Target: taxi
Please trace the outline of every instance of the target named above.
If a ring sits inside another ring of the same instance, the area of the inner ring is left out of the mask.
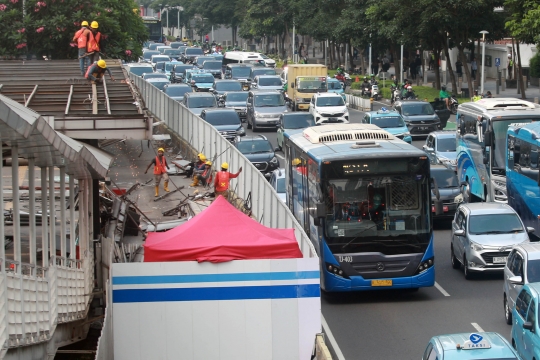
[[[389,110],[384,107],[377,111],[366,112],[361,122],[367,124],[372,124],[377,126],[388,132],[398,138],[410,144],[412,143],[412,138],[410,133],[404,121],[402,116],[397,112],[393,110]]]
[[[476,333],[461,333],[435,336],[430,341],[422,356],[422,360],[500,360],[520,360],[521,358],[511,346],[500,334],[493,332],[480,332]]]

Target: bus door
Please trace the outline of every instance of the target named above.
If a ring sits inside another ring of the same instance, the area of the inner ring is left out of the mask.
[[[306,154],[303,154],[301,160],[301,164],[299,168],[301,172],[302,188],[303,210],[304,208],[303,216],[304,214],[304,219],[303,223],[305,232],[309,237],[310,231],[310,225],[309,202],[309,194],[308,171],[308,162]]]

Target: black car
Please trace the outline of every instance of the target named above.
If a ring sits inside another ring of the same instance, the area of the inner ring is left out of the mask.
[[[246,103],[248,96],[248,92],[240,91],[242,92],[235,91],[233,92],[227,92],[220,97],[219,102],[219,106],[227,108],[231,108],[235,110],[238,114],[241,120],[245,122],[246,116]]]
[[[432,210],[434,219],[452,219],[454,216],[458,206],[463,201],[461,191],[458,179],[455,172],[443,165],[439,165],[431,164],[431,176],[436,184],[438,188],[440,196],[440,200],[443,206],[443,213],[439,215],[436,215],[434,206],[435,196],[434,190],[435,184],[432,184]]]
[[[213,78],[221,79],[222,75],[222,63],[221,61],[211,60],[205,60],[203,64],[201,69],[206,72],[211,74],[215,77]]]
[[[184,51],[183,55],[181,56],[180,60],[186,64],[193,64],[194,61],[196,57],[205,55],[204,54],[202,48],[198,47],[187,47]]]
[[[257,169],[263,173],[266,178],[270,178],[272,171],[279,168],[279,161],[275,155],[277,149],[273,149],[271,144],[265,136],[260,135],[258,136],[253,136],[237,137],[235,141],[235,146]]]
[[[445,127],[449,117],[449,114],[442,119],[438,115],[439,112],[434,109],[431,103],[419,100],[401,100],[395,102],[394,106],[395,110],[401,114],[411,135],[426,135],[433,131],[440,130]]]
[[[173,69],[171,71],[170,79],[172,83],[182,83],[185,76],[185,71],[189,69],[193,69],[193,65],[189,64],[176,64],[178,65],[174,65]]]
[[[274,68],[270,68],[264,67],[254,66],[251,70],[249,78],[252,82],[254,80],[256,76],[263,75],[276,75],[276,71]]]
[[[215,61],[215,58],[211,56],[207,56],[206,55],[202,56],[198,56],[194,59],[193,63],[194,67],[196,67],[200,69],[202,69],[205,62],[208,61]]]
[[[220,108],[222,109],[205,109],[201,112],[200,117],[207,122],[216,128],[221,135],[231,142],[234,141],[237,136],[245,136],[245,130],[242,126],[240,119],[238,115],[234,109]]]
[[[243,90],[249,90],[251,85],[251,81],[249,80],[253,66],[248,64],[229,64],[224,68],[224,73],[222,78],[227,79],[232,79],[237,80],[241,82],[243,86]]]
[[[242,83],[236,80],[215,80],[214,83],[212,90],[209,90],[217,97],[218,97],[228,92],[239,92],[243,91],[243,88]]]

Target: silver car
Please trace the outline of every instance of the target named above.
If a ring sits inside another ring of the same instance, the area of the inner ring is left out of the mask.
[[[252,85],[252,89],[267,90],[276,90],[281,91],[283,87],[280,76],[278,75],[259,75],[254,78]]]
[[[504,283],[503,287],[504,297],[503,301],[506,323],[512,325],[512,311],[519,293],[521,292],[523,285],[535,282],[540,282],[540,243],[525,243],[514,246],[508,258],[504,271]]]
[[[453,268],[458,269],[462,266],[466,280],[470,278],[474,272],[483,272],[502,271],[505,265],[512,246],[518,244],[529,241],[528,232],[532,229],[526,229],[516,212],[509,205],[497,203],[466,203],[460,205],[452,222],[451,253],[451,260]]]

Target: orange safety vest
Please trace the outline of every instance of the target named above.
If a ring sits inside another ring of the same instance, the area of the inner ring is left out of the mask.
[[[162,156],[162,162],[159,161],[159,156],[156,156],[156,164],[154,168],[154,174],[157,175],[161,174],[166,173],[167,164],[165,156]]]
[[[74,37],[77,41],[78,47],[79,49],[88,47],[87,46],[88,38],[88,34],[90,34],[92,40],[93,38],[91,31],[86,28],[83,28],[76,32],[76,33]]]
[[[230,176],[229,178],[230,173],[227,171],[219,171],[216,176],[216,182],[215,191],[221,192],[222,191],[228,190],[229,186],[229,182]]]
[[[87,46],[87,51],[90,52],[99,52],[100,50],[99,44],[101,36],[101,34],[102,33],[98,32],[94,35],[92,32],[92,36],[90,40],[88,41]]]

